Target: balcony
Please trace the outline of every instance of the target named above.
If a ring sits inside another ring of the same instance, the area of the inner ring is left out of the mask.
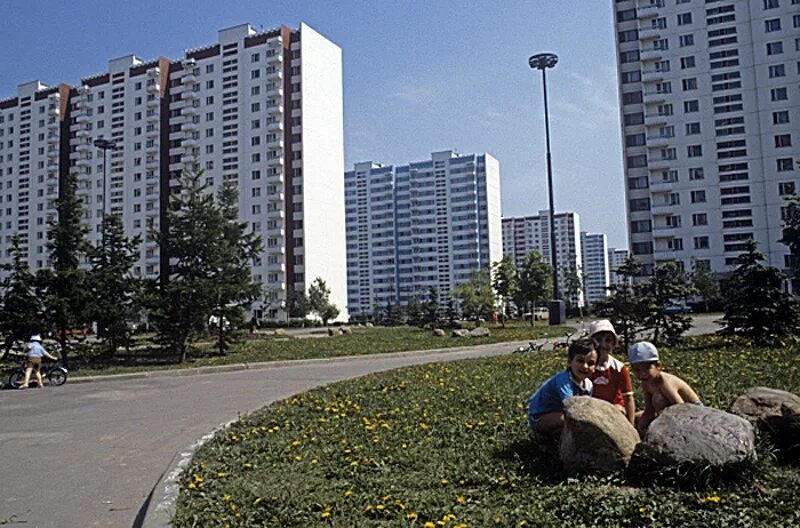
[[[679,206],[680,204],[673,203],[669,201],[662,202],[653,202],[651,205],[651,209],[656,210],[665,210],[663,209],[671,210]],[[664,214],[663,212],[660,214]]]
[[[60,136],[57,134],[50,133],[47,137],[47,143],[53,145],[51,144],[56,144],[60,141]]]
[[[656,17],[658,13],[659,6],[655,4],[648,4],[644,5],[637,6],[636,12],[638,20],[647,20]]]
[[[160,112],[150,111],[148,111],[146,115],[146,120],[147,122],[156,123],[160,121]]]
[[[281,137],[281,139],[277,139],[270,141],[269,140],[266,144],[267,149],[282,149],[284,146],[284,141]]]
[[[147,129],[145,132],[145,136],[148,138],[152,138],[159,137],[160,135],[160,129],[156,127],[155,127],[151,129]]]
[[[277,156],[279,157],[269,158],[267,160],[267,165],[272,167],[273,166],[282,166],[284,165],[284,161],[282,156]]]
[[[186,106],[181,109],[181,115],[184,116],[194,116],[199,114],[199,109],[193,106]]]
[[[147,71],[147,76],[150,78],[158,78],[160,74],[160,69],[159,67],[155,67],[148,70]]]
[[[284,125],[283,120],[277,119],[279,120],[274,121],[270,123],[268,123],[267,122],[266,129],[271,132],[282,131],[284,130]]]
[[[656,113],[653,113],[645,115],[645,126],[660,126],[666,124],[669,116],[662,114]]]
[[[278,37],[270,39],[268,42],[268,46],[271,48],[281,48],[283,44],[282,36],[278,36]]]
[[[267,174],[266,180],[268,184],[277,185],[283,185],[285,181],[283,173],[281,172],[275,174]]]
[[[658,28],[654,28],[648,25],[647,26],[639,28],[638,32],[640,41],[652,40],[660,38],[661,32],[662,30]]]
[[[285,273],[286,269],[285,263],[281,261],[274,263],[268,263],[266,267],[268,272],[279,273]]]
[[[640,60],[643,62],[656,61],[661,59],[663,55],[662,50],[652,48],[652,47],[641,50],[640,55]]]
[[[160,89],[159,84],[154,81],[148,81],[147,84],[146,89],[149,94],[155,94],[160,92]]]
[[[268,63],[276,65],[278,64],[282,64],[283,62],[283,56],[281,52],[280,51],[269,57],[268,58]]]
[[[93,147],[92,147],[91,143],[87,142],[80,142],[76,147],[76,151],[79,152],[87,152],[91,151]]]
[[[279,115],[283,113],[284,109],[283,105],[281,104],[274,104],[268,108],[268,113],[272,114],[273,115]]]
[[[271,210],[267,212],[267,218],[271,220],[279,220],[281,221],[285,219],[285,211],[282,209],[278,209],[274,210]]]
[[[269,98],[283,97],[284,92],[282,87],[278,87],[266,91],[265,95]]]
[[[193,90],[184,90],[181,94],[181,96],[182,100],[189,101],[193,101],[199,97],[199,93]]]
[[[283,76],[283,72],[281,68],[277,68],[275,71],[270,73],[268,72],[266,77],[268,81],[278,81],[282,80]]]
[[[666,94],[655,92],[648,92],[643,95],[643,100],[644,104],[660,104],[666,102]]]
[[[197,140],[192,137],[191,137],[184,139],[181,144],[183,147],[188,148],[193,148],[197,146],[198,142]]]
[[[268,237],[283,238],[285,235],[285,229],[282,227],[276,227],[272,228],[268,228],[266,233]]]
[[[277,202],[282,203],[284,200],[284,193],[282,192],[276,192],[268,195],[268,200],[271,202]]]
[[[197,78],[195,74],[194,75],[193,70],[187,70],[185,74],[182,76],[181,81],[183,85],[192,84],[196,82]]]
[[[160,144],[154,142],[151,144],[146,145],[145,150],[147,153],[154,154],[159,152],[160,150]]]
[[[90,133],[88,130],[84,129],[79,129],[76,133],[76,137],[81,138],[83,138],[90,137]]]
[[[159,97],[156,97],[152,98],[148,98],[146,104],[148,108],[155,108],[160,106],[161,102]]]
[[[668,169],[675,165],[678,161],[674,159],[661,158],[657,159],[652,159],[648,160],[648,170],[661,170]]]
[[[642,83],[656,82],[661,82],[664,78],[664,71],[658,71],[654,70],[646,70],[642,71]]]
[[[81,167],[91,166],[93,160],[85,158],[81,158],[81,159],[76,160],[75,165]]]

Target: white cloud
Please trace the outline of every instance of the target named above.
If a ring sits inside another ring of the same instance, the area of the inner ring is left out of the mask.
[[[406,87],[389,95],[390,98],[397,99],[416,104],[427,104],[432,102],[435,98],[435,94],[433,90],[429,88],[413,86],[415,87]]]

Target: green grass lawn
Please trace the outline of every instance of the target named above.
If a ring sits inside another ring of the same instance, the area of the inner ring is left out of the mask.
[[[452,338],[434,336],[431,331],[408,326],[367,328],[363,327],[352,327],[352,333],[330,337],[313,337],[299,338],[287,336],[276,336],[260,333],[253,336],[246,335],[235,343],[227,355],[221,356],[216,353],[213,341],[207,340],[195,344],[190,350],[188,362],[182,364],[176,363],[177,358],[166,355],[147,338],[138,337],[130,351],[120,349],[115,357],[109,358],[102,355],[97,347],[79,346],[70,358],[70,376],[106,375],[149,370],[196,367],[248,362],[322,358],[459,347],[513,341],[525,341],[545,337],[562,338],[568,327],[550,327],[541,323],[533,327],[527,322],[509,322],[504,329],[499,325],[487,324],[492,336],[479,338]],[[325,333],[325,328],[319,328],[314,332]],[[19,361],[14,359],[13,366]]]
[[[412,367],[339,383],[295,396],[241,419],[201,448],[183,477],[174,526],[232,526],[359,527],[363,526],[438,527],[602,526],[606,527],[673,526],[793,526],[800,521],[796,495],[800,487],[800,470],[776,465],[764,452],[754,480],[723,488],[688,492],[664,488],[638,488],[627,485],[622,476],[574,479],[562,477],[555,462],[537,455],[526,424],[525,403],[539,384],[565,364],[563,357],[553,353],[515,355]],[[800,393],[800,350],[788,346],[776,349],[756,348],[742,341],[702,337],[679,349],[661,351],[665,369],[689,380],[706,404],[723,409],[749,386],[762,385]]]

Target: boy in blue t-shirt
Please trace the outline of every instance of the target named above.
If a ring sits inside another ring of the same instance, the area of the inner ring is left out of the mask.
[[[570,344],[568,351],[568,361],[566,369],[554,375],[541,385],[529,400],[528,409],[528,420],[530,426],[535,433],[547,436],[554,436],[559,434],[564,424],[563,401],[573,396],[592,396],[592,383],[588,377],[594,372],[597,362],[597,353],[594,347],[594,343],[589,339],[580,339]]]

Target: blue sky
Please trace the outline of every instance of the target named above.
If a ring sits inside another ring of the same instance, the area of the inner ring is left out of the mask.
[[[2,0],[3,19],[0,23],[0,98],[13,97],[18,84],[37,79],[51,86],[60,82],[76,84],[80,77],[107,71],[107,60],[132,53],[145,61],[160,56],[181,58],[184,50],[216,42],[217,30],[244,22],[266,29],[283,24],[296,28],[302,20],[344,49],[345,169],[362,160],[401,163],[426,159],[432,151],[452,149],[465,153],[488,152],[500,160],[503,212],[505,216],[533,214],[547,207],[545,148],[541,76],[527,67],[528,56],[546,50],[559,54],[559,65],[547,72],[556,209],[579,212],[583,230],[607,232],[610,246],[625,247],[627,243],[611,4],[606,0],[527,0],[411,1],[366,0],[178,1],[133,0],[126,2],[75,0],[68,1]]]

